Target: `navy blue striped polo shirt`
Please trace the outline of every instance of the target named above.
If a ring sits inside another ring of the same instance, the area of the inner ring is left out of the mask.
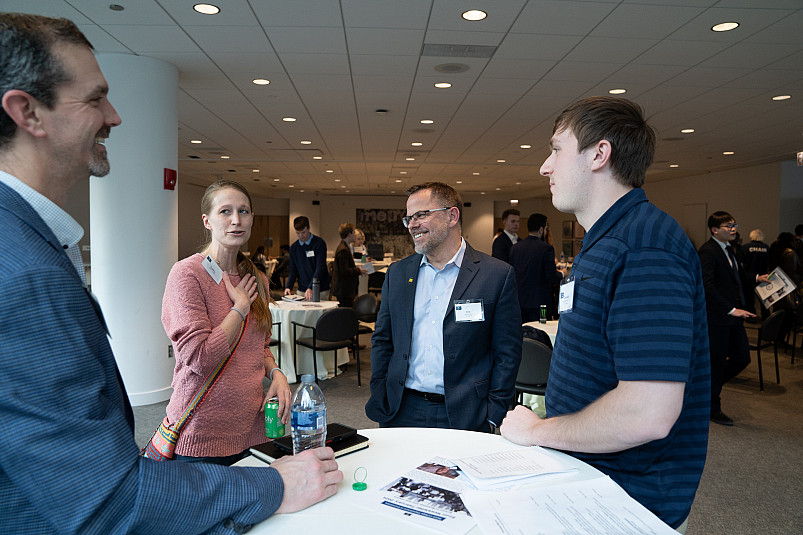
[[[574,260],[572,271],[575,283],[572,311],[560,315],[560,326],[554,349],[546,395],[547,417],[576,413],[618,385],[618,381],[677,381],[686,383],[683,405],[679,418],[667,437],[620,452],[603,454],[567,452],[606,473],[633,497],[672,527],[677,527],[689,513],[705,462],[710,414],[710,366],[705,297],[699,258],[690,241],[676,221],[649,202],[642,188],[635,188],[619,199],[593,226],[585,236],[581,252]]]

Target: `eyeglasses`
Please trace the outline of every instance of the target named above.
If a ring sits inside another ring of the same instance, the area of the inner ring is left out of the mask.
[[[415,221],[422,222],[422,223],[427,221],[431,213],[446,210],[453,208],[454,207],[446,207],[437,209],[429,210],[425,210],[419,211],[409,216],[405,216],[401,218],[403,224],[405,228],[408,228],[411,222]]]
[[[739,225],[736,223],[727,223],[729,224],[722,225],[718,228],[725,228],[729,230],[734,230],[738,229]]]

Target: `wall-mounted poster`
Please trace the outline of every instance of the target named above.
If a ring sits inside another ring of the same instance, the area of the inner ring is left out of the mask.
[[[414,252],[414,247],[409,233],[400,220],[406,213],[406,209],[356,209],[356,227],[362,230],[366,237],[366,248],[377,252],[381,249],[382,253],[393,253],[394,259],[404,258]]]
[[[562,226],[562,237],[564,240],[567,239],[571,239],[572,237],[573,230],[572,229],[572,221],[563,221]]]

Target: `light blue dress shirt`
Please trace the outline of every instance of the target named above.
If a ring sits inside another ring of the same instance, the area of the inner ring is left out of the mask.
[[[461,237],[461,246],[452,259],[440,270],[435,268],[424,255],[420,264],[415,296],[412,341],[412,348],[405,386],[420,391],[444,394],[443,378],[444,364],[443,337],[443,323],[463,259],[467,244]]]

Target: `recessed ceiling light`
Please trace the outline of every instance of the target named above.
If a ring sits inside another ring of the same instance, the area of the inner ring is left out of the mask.
[[[405,175],[407,174],[407,171],[400,171],[400,174]]]
[[[711,29],[716,32],[723,32],[732,30],[738,27],[740,23],[734,22],[725,22],[714,25]]]
[[[330,169],[328,169],[324,172],[329,173],[333,173],[334,171]]]
[[[342,180],[340,179],[334,179],[335,180],[333,181],[338,183]]]
[[[395,179],[396,184],[397,183],[401,183],[403,181],[400,179]]]
[[[496,189],[496,191],[501,191],[501,189],[502,188],[498,187],[494,189]]]
[[[190,143],[193,144],[202,144],[202,141],[200,140],[191,140]]]
[[[734,151],[725,151],[721,154],[726,155],[733,155],[734,153]]]
[[[288,188],[292,188],[296,187],[292,184],[288,185]]]
[[[532,148],[532,146],[528,144],[524,144],[520,145],[520,148],[524,149],[528,149]]]
[[[319,160],[322,159],[322,156],[313,156],[314,161],[315,160]]]
[[[482,20],[487,17],[487,13],[481,10],[472,9],[474,10],[469,10],[462,13],[462,18],[469,21],[478,21]]]
[[[459,180],[455,182],[457,183],[455,184],[461,184],[464,182]]]
[[[473,172],[472,175],[477,176],[481,174],[478,172]]]
[[[521,185],[521,182],[517,182],[514,184],[518,185]]]
[[[677,168],[680,166],[677,164],[670,164],[669,167],[672,168]]]
[[[511,205],[518,205],[519,201],[518,199],[511,199],[510,202]]]
[[[344,189],[347,187],[344,185],[339,186],[343,189]]]
[[[504,159],[496,159],[497,163],[504,163],[507,161]]]
[[[692,129],[688,128],[689,129],[683,129],[682,128],[681,133],[687,134],[692,133],[696,130]]]
[[[415,161],[415,158],[411,157],[408,157],[404,159],[407,161]]]
[[[433,124],[434,122],[434,120],[428,119],[424,119],[419,122],[422,124]]]
[[[218,14],[220,12],[220,8],[214,5],[210,4],[199,3],[194,5],[193,8],[196,12],[203,14],[210,15]]]
[[[622,94],[626,93],[626,89],[620,88],[616,89],[612,89],[608,91],[610,95],[611,94],[618,95],[618,94]]]
[[[230,156],[226,155],[221,155],[220,158],[223,159],[230,159]]]
[[[421,142],[412,142],[411,145],[414,146],[421,146],[424,144]]]
[[[439,88],[449,88],[453,85],[451,83],[441,82],[442,83],[438,83],[434,84],[434,87]]]
[[[256,85],[266,85],[270,84],[270,81],[266,79],[263,79],[260,78],[252,80],[252,83]]]
[[[773,102],[774,101],[778,101],[787,100],[791,98],[791,95],[779,95],[772,97]]]
[[[273,180],[274,182],[278,182],[281,180],[278,178],[274,178]]]
[[[483,192],[480,192],[481,195],[485,195],[487,193]]]
[[[299,142],[301,143],[300,144],[308,145],[312,143],[311,141],[307,140],[303,140]]]
[[[303,189],[298,190],[303,193],[305,190]]]
[[[285,117],[281,119],[283,120],[281,121],[288,122],[294,122],[298,119],[291,117]]]

